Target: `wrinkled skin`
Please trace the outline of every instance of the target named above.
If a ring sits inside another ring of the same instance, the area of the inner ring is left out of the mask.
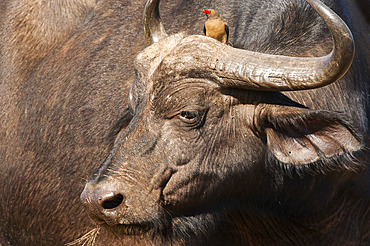
[[[142,18],[145,1],[61,1],[46,5],[38,4],[33,1],[0,1],[0,50],[1,55],[0,62],[0,157],[0,245],[60,245],[75,240],[95,227],[81,205],[79,197],[85,183],[106,157],[113,145],[118,133],[130,118],[127,108],[127,93],[134,79],[133,61],[139,51],[144,48]],[[201,33],[203,16],[201,12],[194,20],[193,15],[204,3],[200,2],[183,12],[184,3],[177,1],[163,6],[167,23],[173,17],[174,13],[190,20],[187,24],[197,23],[190,31]],[[112,237],[104,237],[103,231],[98,239],[107,244]],[[171,27],[175,32],[182,27],[178,24]]]
[[[264,140],[254,135],[258,130],[248,128],[252,125],[254,102],[295,106],[300,103],[311,109],[320,109],[346,112],[346,118],[359,137],[366,138],[368,109],[366,105],[368,88],[364,84],[353,85],[351,81],[368,81],[366,53],[368,49],[356,53],[354,64],[342,82],[310,92],[266,93],[217,88],[202,81],[190,82],[200,86],[179,90],[179,99],[197,91],[199,96],[190,105],[204,104],[208,109],[203,127],[192,131],[194,135],[220,127],[223,131],[213,136],[204,135],[197,140],[209,145],[202,146],[188,133],[184,139],[175,138],[174,147],[180,151],[170,155],[162,150],[153,159],[149,145],[158,150],[160,146],[173,146],[158,134],[181,134],[190,128],[177,116],[164,123],[171,107],[159,112],[150,100],[151,91],[156,88],[159,97],[162,89],[149,82],[146,87],[138,79],[131,93],[138,99],[130,99],[131,113],[127,106],[128,90],[135,78],[132,63],[138,52],[144,48],[141,19],[145,1],[119,1],[85,2],[86,6],[67,15],[73,18],[57,22],[36,13],[38,26],[50,26],[45,33],[21,28],[11,19],[15,16],[12,9],[17,5],[21,12],[32,9],[17,2],[1,1],[0,6],[1,49],[0,76],[0,157],[0,245],[61,245],[76,239],[95,227],[80,204],[79,195],[85,183],[113,147],[115,138],[133,115],[134,119],[118,140],[115,149],[100,170],[105,173],[108,166],[115,174],[104,180],[99,173],[92,179],[103,183],[113,179],[115,187],[121,186],[142,201],[127,220],[150,219],[155,225],[148,235],[125,236],[140,231],[142,227],[104,227],[97,239],[97,245],[151,244],[151,240],[167,241],[174,237],[174,242],[194,244],[201,242],[198,235],[213,244],[214,240],[222,244],[226,242],[261,244],[314,244],[326,233],[328,242],[335,244],[333,238],[357,245],[366,241],[368,191],[366,171],[349,172],[340,168],[325,175],[275,175],[253,160],[261,157],[266,149]],[[276,31],[272,28],[273,36],[263,27],[269,22],[273,28],[283,10],[276,10],[274,15],[267,14],[272,1],[259,2],[215,1],[168,1],[161,4],[162,19],[170,34],[185,30],[192,34],[201,34],[205,19],[200,10],[209,6],[218,9],[231,28],[231,40],[235,46],[268,53],[310,55],[327,54],[331,41],[325,28],[317,33],[305,33],[292,37],[292,32]],[[179,180],[186,178],[181,176],[188,168],[190,174],[201,166],[192,165],[189,159],[199,163],[202,156],[209,161],[213,157],[229,159],[227,163],[250,163],[241,167],[209,170],[211,162],[203,169],[201,179],[212,180],[212,186],[202,185],[198,188],[187,188],[186,184],[199,184],[199,177],[190,183],[186,180],[180,185],[168,186],[167,181],[171,175]],[[368,47],[361,24],[361,16],[354,5],[350,14],[356,16],[351,25],[359,49]],[[215,153],[216,156],[206,156],[206,152],[214,146],[227,146],[231,154],[237,139],[251,147],[242,149],[248,155],[230,155],[226,152]],[[129,170],[129,164],[142,174],[129,182],[123,173]],[[197,155],[183,147],[184,143],[194,144],[205,151]],[[231,123],[235,126],[244,125],[237,131],[226,131],[223,127]],[[239,111],[245,121],[238,118],[231,122],[226,117]],[[286,170],[286,166],[276,165],[271,170]],[[338,222],[337,218],[351,218],[351,225],[344,219]],[[143,205],[148,212],[147,217],[142,216]],[[310,23],[322,23],[313,16]],[[165,200],[162,196],[165,184],[167,188]],[[279,197],[279,207],[271,198]],[[344,228],[350,227],[351,233],[344,233]],[[160,145],[153,143],[153,139],[159,139]],[[298,214],[291,220],[292,210]],[[204,192],[204,197],[196,197],[200,192]],[[55,14],[56,21],[63,15]],[[323,95],[332,99],[323,101]],[[307,227],[316,229],[307,233]],[[336,209],[341,206],[352,209]],[[344,13],[335,9],[344,18]],[[239,133],[248,134],[248,139]],[[164,201],[159,207],[157,201]],[[242,186],[247,180],[248,186]]]
[[[239,88],[226,88],[219,85],[211,72],[188,68],[180,62],[190,59],[186,54],[186,50],[197,50],[194,60],[199,60],[202,55],[211,52],[213,40],[201,37],[177,35],[153,44],[137,56],[135,63],[137,77],[130,91],[128,102],[133,119],[117,141],[109,156],[87,184],[81,197],[91,219],[96,223],[123,236],[127,234],[143,235],[155,244],[220,245],[230,244],[255,245],[365,245],[368,238],[368,211],[369,207],[368,168],[369,153],[366,149],[368,100],[367,74],[362,73],[366,68],[356,67],[362,56],[361,52],[355,59],[354,65],[342,81],[323,88],[309,91],[284,93],[243,90]],[[296,50],[305,56],[327,54],[329,49],[323,45],[330,42],[321,23],[314,27],[325,38],[323,42],[304,47],[297,45]],[[274,46],[268,46],[266,52],[276,53],[283,52]],[[308,17],[306,24],[312,29],[313,20]],[[289,45],[289,53],[295,50]],[[284,43],[285,35],[279,43]]]

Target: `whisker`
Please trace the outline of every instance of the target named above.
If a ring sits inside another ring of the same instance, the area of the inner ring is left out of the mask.
[[[73,246],[77,245],[86,246],[92,246],[95,244],[96,238],[99,233],[100,229],[100,226],[97,226],[97,227],[91,230],[79,238],[71,242],[65,244],[65,246]]]

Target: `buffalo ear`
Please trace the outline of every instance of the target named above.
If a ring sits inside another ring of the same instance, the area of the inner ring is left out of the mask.
[[[355,134],[350,125],[346,122],[343,114],[327,111],[320,111],[294,107],[284,106],[261,105],[257,121],[257,127],[265,134],[268,148],[278,161],[295,165],[303,165],[325,160],[329,158],[359,150],[362,146],[361,142]]]

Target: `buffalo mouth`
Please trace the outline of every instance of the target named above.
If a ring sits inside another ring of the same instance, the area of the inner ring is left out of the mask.
[[[99,225],[107,231],[114,234],[118,236],[127,235],[141,235],[146,233],[150,231],[152,227],[150,223],[141,223],[127,224],[123,224],[109,225],[105,223]]]

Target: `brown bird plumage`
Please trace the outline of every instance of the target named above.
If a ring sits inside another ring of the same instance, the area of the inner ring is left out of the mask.
[[[204,12],[207,16],[207,21],[205,22],[204,29],[204,34],[209,37],[211,37],[221,42],[226,44],[228,42],[229,30],[228,25],[222,20],[217,11],[213,10],[211,10],[203,9],[203,14]]]

